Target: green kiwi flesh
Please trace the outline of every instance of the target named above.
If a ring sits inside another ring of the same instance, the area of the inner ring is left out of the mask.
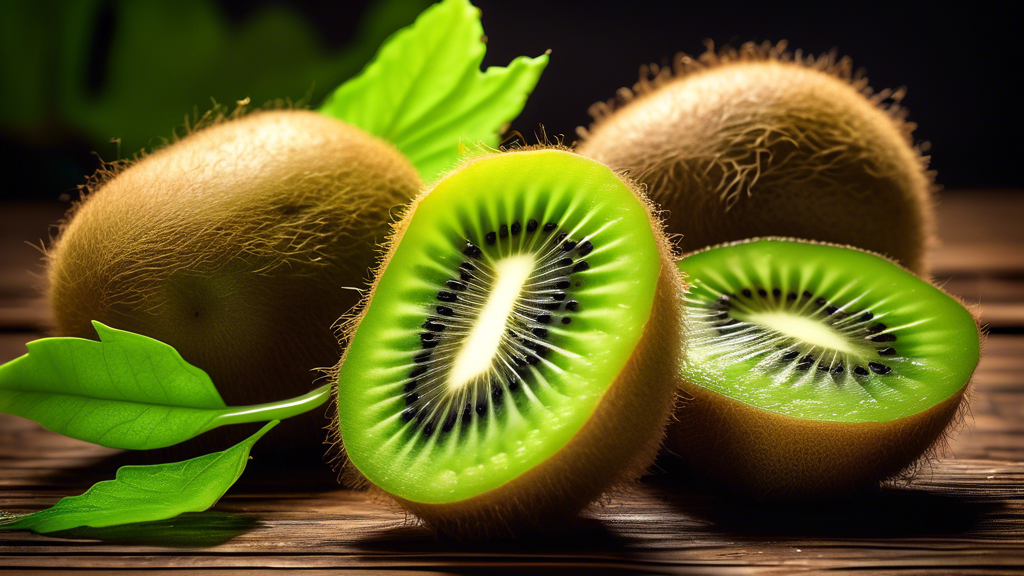
[[[355,288],[364,286],[390,222],[390,210],[417,195],[422,184],[415,169],[393,146],[341,121],[309,111],[281,110],[254,113],[203,128],[96,183],[66,221],[48,256],[49,300],[58,335],[95,338],[91,320],[159,339],[175,347],[187,361],[209,373],[228,405],[253,404],[283,399],[308,392],[317,376],[315,369],[333,366],[340,353],[332,326],[360,297]],[[300,426],[294,420],[275,432],[276,449],[285,444],[308,446],[319,464],[325,422]],[[276,456],[285,457],[290,451],[275,450]]]
[[[686,298],[686,316],[690,331],[687,356],[682,365],[685,399],[674,435],[675,451],[697,468],[732,485],[763,495],[804,496],[840,492],[879,481],[902,470],[938,439],[954,416],[980,357],[979,329],[973,316],[952,297],[882,257],[851,248],[778,239],[760,239],[710,248],[684,257],[678,267],[688,275],[692,286]],[[698,439],[718,435],[709,454],[693,455]]]
[[[359,473],[440,530],[465,535],[558,518],[578,510],[616,481],[643,471],[657,451],[679,376],[670,364],[681,357],[681,311],[670,299],[683,285],[658,224],[642,197],[604,165],[559,149],[539,149],[480,157],[446,178],[414,203],[398,228],[372,294],[337,373],[338,427],[348,461]]]

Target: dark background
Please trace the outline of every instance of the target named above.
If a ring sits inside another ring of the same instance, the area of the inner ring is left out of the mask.
[[[791,48],[814,54],[836,49],[866,71],[874,89],[907,87],[903,103],[918,126],[914,139],[930,143],[931,165],[945,188],[1023,188],[1018,162],[1021,128],[1017,83],[1021,81],[1018,19],[1009,6],[959,2],[941,10],[936,3],[830,4],[702,2],[544,2],[537,0],[477,0],[489,42],[485,65],[504,65],[518,55],[535,56],[552,49],[551,62],[521,117],[511,125],[531,142],[542,124],[549,135],[565,134],[568,143],[575,139],[575,127],[588,124],[587,106],[636,81],[642,63],[668,63],[675,52],[701,53],[708,38],[717,45],[785,39]],[[79,52],[83,73],[76,77],[80,114],[93,114],[107,98],[144,111],[153,140],[126,139],[120,146],[109,139],[125,136],[90,119],[75,118],[54,101],[50,67],[67,66],[52,55],[68,36],[68,29],[55,26],[61,8],[39,15],[35,2],[24,3],[42,24],[31,26],[8,20],[6,40],[0,40],[6,62],[26,66],[3,81],[5,115],[0,118],[0,200],[67,201],[103,160],[129,157],[141,147],[171,135],[187,114],[208,110],[211,96],[224,103],[250,96],[258,103],[279,96],[318,104],[326,93],[365,63],[389,30],[407,24],[428,3],[421,0],[396,0],[388,5],[390,28],[367,36],[360,23],[381,1],[285,2],[215,2],[212,8],[230,35],[244,29],[255,17],[281,13],[302,19],[310,32],[301,36],[325,56],[346,60],[312,81],[258,82],[260,73],[270,77],[294,67],[289,50],[271,45],[258,52],[232,51],[238,72],[218,85],[215,70],[194,75],[204,82],[179,102],[147,98],[147,92],[111,94],[110,79],[117,73],[112,53],[119,22],[118,3],[99,1],[91,15],[74,23],[89,40]],[[24,70],[39,71],[39,90],[8,90],[27,75]],[[173,17],[188,22],[190,10],[184,9]],[[163,94],[158,87],[148,89],[150,95]],[[145,49],[161,50],[159,43]]]

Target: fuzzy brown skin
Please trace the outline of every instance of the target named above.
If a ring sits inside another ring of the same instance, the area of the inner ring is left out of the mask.
[[[882,480],[896,475],[919,459],[942,436],[959,412],[967,385],[946,400],[923,412],[889,422],[849,423],[806,420],[769,412],[690,383],[682,385],[681,405],[676,412],[677,421],[670,425],[666,445],[689,469],[720,486],[727,486],[739,493],[765,499],[800,500],[822,499],[877,485]]]
[[[580,132],[579,152],[620,170],[648,186],[650,197],[668,211],[667,231],[681,234],[684,251],[754,236],[788,236],[856,246],[884,254],[922,276],[928,273],[926,254],[934,236],[933,175],[926,171],[927,159],[911,144],[914,125],[904,121],[905,113],[897,104],[901,94],[886,91],[873,95],[865,79],[852,74],[850,61],[830,55],[812,58],[786,52],[785,45],[745,45],[738,50],[710,51],[699,58],[678,57],[674,74],[663,70],[620,93],[619,102],[594,105],[595,125]]]
[[[317,376],[315,369],[334,365],[340,354],[332,323],[358,301],[359,293],[342,287],[363,287],[390,220],[389,210],[418,194],[422,182],[413,167],[390,145],[340,121],[309,111],[286,110],[256,113],[205,128],[131,165],[91,191],[70,215],[48,257],[49,300],[59,335],[96,338],[90,320],[150,336],[176,347],[184,359],[208,372],[228,406],[281,400],[308,392]],[[276,445],[303,445],[322,452],[322,410],[275,433]]]
[[[415,514],[437,532],[456,538],[476,538],[497,535],[512,535],[538,529],[551,529],[570,519],[580,510],[613,487],[639,478],[653,462],[664,438],[664,431],[673,407],[673,396],[681,381],[678,370],[685,344],[682,304],[685,282],[672,258],[672,251],[651,203],[631,181],[623,180],[644,204],[661,256],[661,267],[653,309],[640,341],[627,363],[608,389],[585,426],[557,453],[534,469],[491,491],[460,502],[440,504],[414,502],[391,495],[398,503]],[[427,191],[411,205],[402,221],[397,224],[385,258],[378,270],[378,280],[416,211],[416,207]],[[509,153],[572,153],[561,147],[533,147]],[[345,463],[349,483],[360,476],[351,464]],[[346,324],[350,333],[358,326],[359,314]],[[342,438],[336,438],[340,461],[344,462]],[[486,160],[488,155],[467,162]]]

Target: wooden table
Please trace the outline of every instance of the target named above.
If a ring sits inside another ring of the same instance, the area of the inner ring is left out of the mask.
[[[218,574],[269,569],[311,570],[344,569],[458,573],[487,571],[532,574],[547,571],[728,574],[817,572],[835,570],[881,573],[1006,573],[1024,571],[1024,246],[1024,193],[959,190],[940,194],[940,234],[945,243],[934,252],[935,277],[951,292],[979,306],[990,334],[976,378],[968,426],[953,439],[940,459],[926,463],[912,481],[889,486],[870,496],[817,507],[774,506],[733,501],[668,474],[655,475],[589,509],[571,528],[557,534],[481,543],[439,541],[400,511],[366,493],[333,487],[325,466],[290,472],[263,468],[255,458],[241,480],[212,511],[151,524],[105,529],[84,529],[47,537],[24,532],[0,533],[0,567],[63,573],[72,569],[125,569],[155,572],[186,568],[218,569]],[[63,496],[77,494],[98,480],[112,478],[117,465],[134,461],[130,455],[65,438],[18,418],[0,415],[0,510],[25,512],[47,507]],[[22,355],[24,343],[41,335],[49,320],[34,288],[39,267],[39,241],[61,214],[61,207],[46,205],[0,205],[0,362]]]

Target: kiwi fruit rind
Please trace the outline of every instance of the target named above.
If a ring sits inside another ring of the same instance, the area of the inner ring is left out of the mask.
[[[940,440],[964,408],[964,397],[981,353],[977,320],[956,299],[881,256],[852,248],[780,239],[759,239],[714,247],[685,256],[678,264],[691,281],[685,309],[690,334],[683,370],[682,402],[669,434],[668,447],[695,472],[738,493],[764,498],[815,499],[855,492],[900,473]]]
[[[354,331],[337,373],[337,423],[349,473],[364,477],[441,533],[469,538],[558,525],[615,484],[639,476],[655,458],[673,404],[683,344],[681,297],[684,285],[658,221],[638,189],[605,166],[562,149],[542,147],[473,158],[413,202],[396,229],[362,315],[351,320]]]
[[[751,237],[786,236],[854,246],[883,254],[918,274],[927,274],[926,252],[934,239],[933,174],[927,171],[927,159],[912,142],[913,124],[905,121],[906,111],[898,104],[903,92],[872,92],[863,76],[853,72],[851,60],[830,54],[815,58],[787,51],[785,44],[747,44],[738,49],[709,50],[699,57],[677,56],[674,68],[647,68],[633,89],[621,89],[617,100],[590,108],[596,122],[581,134],[578,153],[598,160],[647,185],[651,198],[667,211],[666,230],[682,235],[683,251]]]
[[[358,288],[366,285],[377,254],[377,245],[388,235],[391,208],[405,204],[419,192],[422,183],[414,167],[391,145],[341,121],[311,111],[277,110],[255,112],[209,125],[113,173],[98,178],[70,214],[48,254],[48,293],[57,335],[95,338],[91,320],[155,338],[173,346],[187,361],[209,373],[227,405],[244,405],[279,400],[309,392],[318,376],[314,369],[334,366],[340,353],[333,323],[360,299]],[[285,430],[275,431],[276,444],[307,445],[322,455],[326,417],[316,425],[288,422]]]

